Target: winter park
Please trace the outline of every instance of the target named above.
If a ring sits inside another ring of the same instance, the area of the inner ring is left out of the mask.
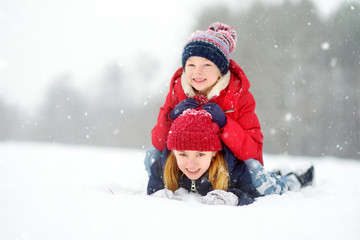
[[[93,0],[36,1],[17,0],[0,3],[0,240],[31,239],[306,239],[360,239],[360,184],[358,180],[360,169],[360,3],[356,0],[246,0],[241,2],[234,0],[133,1]]]

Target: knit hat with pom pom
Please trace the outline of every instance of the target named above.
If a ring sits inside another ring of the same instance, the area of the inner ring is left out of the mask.
[[[212,117],[207,111],[203,110],[188,109],[181,114],[178,118],[176,118],[171,127],[168,137],[167,146],[169,150],[188,151],[217,151],[221,150],[222,146],[220,137],[219,132],[219,125],[212,121]]]
[[[195,56],[203,57],[215,63],[220,70],[223,75],[227,73],[229,68],[229,54],[235,50],[237,37],[236,38],[236,33],[233,28],[225,24],[217,22],[210,25],[208,30],[204,31],[199,30],[193,33],[184,48],[182,56],[182,65],[185,69],[185,64],[188,58]]]

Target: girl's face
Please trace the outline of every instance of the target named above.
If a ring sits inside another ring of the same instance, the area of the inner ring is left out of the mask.
[[[219,68],[211,61],[202,57],[194,56],[189,58],[188,58],[185,64],[185,75],[188,83],[195,89],[201,93],[204,94],[213,87],[221,75]]]
[[[175,156],[177,161],[177,164],[180,170],[191,180],[196,180],[200,178],[208,169],[211,163],[212,159],[216,154],[216,152],[211,152],[191,151],[174,151]]]

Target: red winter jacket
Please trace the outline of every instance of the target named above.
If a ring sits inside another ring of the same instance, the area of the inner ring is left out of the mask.
[[[239,160],[246,160],[252,158],[256,159],[263,165],[262,151],[263,137],[259,121],[255,112],[255,101],[251,93],[248,91],[250,84],[242,69],[232,60],[230,60],[229,72],[220,78],[207,96],[210,102],[213,102],[219,105],[225,113],[227,120],[226,125],[220,130],[221,138],[224,143],[234,154]],[[156,149],[163,151],[166,146],[168,133],[173,122],[168,116],[174,107],[181,101],[189,97],[195,96],[193,89],[186,81],[182,67],[175,72],[170,84],[170,89],[163,107],[160,108],[156,126],[152,129],[152,143]]]

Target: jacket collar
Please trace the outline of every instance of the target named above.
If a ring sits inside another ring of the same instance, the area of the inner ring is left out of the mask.
[[[219,96],[221,91],[223,90],[229,85],[231,74],[230,69],[226,74],[220,77],[219,79],[212,88],[210,92],[206,95],[209,100],[216,96]],[[188,83],[186,78],[185,71],[184,71],[181,76],[181,82],[183,90],[187,97],[191,98],[195,96],[196,94],[192,86]]]

